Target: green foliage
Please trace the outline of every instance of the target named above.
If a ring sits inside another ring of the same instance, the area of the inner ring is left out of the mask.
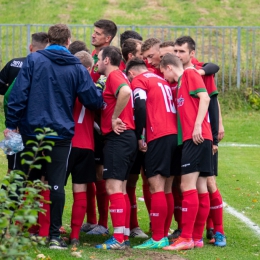
[[[258,86],[253,86],[255,87],[247,88],[245,91],[245,95],[248,101],[252,108],[256,110],[260,110],[260,87]]]
[[[29,172],[25,173],[18,170],[14,170],[12,171],[4,177],[0,191],[0,259],[31,259],[28,254],[28,250],[32,248],[36,249],[37,242],[31,241],[28,229],[37,223],[38,215],[39,212],[46,212],[40,208],[40,203],[45,202],[40,194],[41,191],[48,189],[48,185],[46,185],[39,180],[34,181],[30,181],[27,179],[31,170],[35,168],[40,169],[41,165],[37,164],[37,160],[44,159],[49,163],[52,159],[48,156],[39,156],[38,154],[44,149],[51,150],[55,142],[49,141],[45,141],[44,138],[48,135],[57,135],[52,130],[48,128],[36,129],[38,143],[33,141],[28,141],[27,144],[33,144],[32,151],[24,152],[22,156],[26,155],[32,158],[29,160],[22,159],[22,164],[29,164]],[[44,243],[44,241],[39,240],[39,243]]]

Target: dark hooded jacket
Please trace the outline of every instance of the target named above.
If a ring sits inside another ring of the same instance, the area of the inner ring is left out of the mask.
[[[88,72],[76,57],[69,53],[63,50],[48,50],[44,49],[28,55],[17,78],[9,97],[8,102],[8,111],[6,119],[6,128],[15,129],[19,127],[20,134],[30,136],[35,135],[34,130],[38,128],[48,127],[57,132],[59,137],[63,139],[71,139],[74,134],[74,128],[73,109],[76,97],[78,97],[80,102],[87,108],[92,110],[101,108],[103,102],[101,90],[95,86]]]

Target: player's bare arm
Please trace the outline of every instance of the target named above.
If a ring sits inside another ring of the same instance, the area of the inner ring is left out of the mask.
[[[119,116],[128,103],[129,100],[131,96],[132,91],[128,85],[124,85],[119,91],[117,98],[117,100],[113,115],[112,116],[112,128],[115,133],[119,135],[126,130],[126,126],[119,117]]]
[[[203,142],[204,140],[204,139],[202,135],[202,123],[205,117],[208,110],[209,103],[210,101],[210,97],[209,97],[207,92],[201,92],[197,93],[197,95],[199,98],[200,99],[198,112],[196,120],[194,126],[193,135],[192,133],[193,142],[197,145]]]

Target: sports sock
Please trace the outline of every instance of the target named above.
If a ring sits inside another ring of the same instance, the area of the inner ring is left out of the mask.
[[[210,197],[210,216],[213,222],[214,228],[214,233],[217,232],[221,232],[219,233],[224,234],[223,221],[223,202],[222,197],[218,189],[217,191],[209,195]]]
[[[198,194],[199,203],[199,207],[195,222],[193,232],[193,236],[192,234],[193,239],[201,239],[203,236],[203,232],[207,218],[209,214],[210,206],[209,194],[208,192],[206,193]]]
[[[72,206],[71,223],[71,231],[70,238],[72,239],[74,238],[78,239],[79,237],[80,229],[82,224],[84,220],[86,210],[87,206],[87,193],[85,192],[74,192],[73,195],[74,201]]]
[[[164,228],[165,222],[167,215],[167,203],[165,194],[162,190],[161,192],[157,192],[152,194],[151,199],[151,205],[150,216],[152,231],[152,236],[153,240],[157,241],[161,240],[164,236]]]
[[[196,189],[192,189],[194,190],[189,190],[182,193],[183,198],[182,203],[182,230],[181,237],[189,239],[192,238],[193,230],[196,217],[198,211],[199,203],[198,198],[198,194]]]
[[[114,230],[114,234],[115,239],[121,243],[124,241],[124,233],[126,217],[126,205],[125,198],[123,193],[114,193],[116,194],[109,195],[110,205],[109,210],[110,208],[110,212],[112,223]]]
[[[172,191],[173,191],[174,203],[174,215],[175,221],[176,221],[178,225],[178,229],[182,229],[182,196],[177,189],[178,188],[173,188]]]
[[[105,180],[100,180],[102,181],[98,181],[94,184],[96,184],[96,192],[97,202],[99,217],[98,224],[104,226],[102,227],[108,228],[108,214],[109,200],[108,195],[106,191],[106,184]]]
[[[42,200],[41,202],[41,208],[45,210],[46,210],[44,214],[43,213],[39,213],[38,216],[38,222],[40,226],[39,229],[39,236],[45,237],[49,236],[50,220],[50,204],[44,203]],[[43,195],[43,200],[48,201],[50,201],[50,190],[42,190],[41,193],[42,197]]]
[[[88,183],[87,186],[87,208],[86,212],[87,216],[87,223],[93,224],[97,224],[96,204],[96,188],[95,183]]]
[[[149,214],[150,214],[151,206],[151,194],[149,188],[149,184],[143,184],[142,187],[143,189],[143,193],[144,199],[148,213]]]
[[[127,192],[130,202],[131,207],[130,220],[130,230],[132,230],[134,228],[139,227],[139,225],[137,217],[137,208],[136,195],[135,190],[136,192],[136,187],[127,187]]]
[[[166,194],[165,194],[167,205],[167,215],[164,226],[164,237],[167,237],[168,235],[169,229],[171,225],[173,215],[174,207],[174,200],[173,195],[172,193],[168,193]]]
[[[206,228],[207,230],[212,229],[214,229],[214,225],[211,216],[210,218],[210,213],[207,219],[206,226]]]
[[[129,226],[130,228],[130,223],[131,207],[130,201],[128,195],[129,194],[124,194],[125,201],[126,205],[126,214],[125,223],[124,236],[124,240],[128,240],[129,239],[130,231]]]

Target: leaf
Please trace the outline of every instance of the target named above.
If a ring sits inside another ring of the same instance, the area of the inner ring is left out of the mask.
[[[29,168],[33,169],[36,168],[34,169],[39,169],[39,171],[42,167],[42,165],[33,164],[29,166],[31,167]]]
[[[37,141],[38,139],[39,141],[44,139],[45,137],[45,135],[43,134],[37,134],[36,137]]]
[[[235,188],[235,190],[241,190],[241,188],[237,187],[239,188]]]
[[[29,165],[33,163],[32,159],[31,161],[29,160],[22,159],[21,162],[22,165],[26,164],[30,164]]]
[[[71,256],[78,258],[82,258],[81,252],[71,252]]]
[[[35,257],[38,259],[46,259],[46,256],[43,254],[39,254]]]
[[[47,150],[51,151],[52,150],[52,146],[48,145],[43,145],[45,146],[41,146],[39,149],[39,151],[46,150]]]
[[[40,132],[44,133],[44,130],[40,128],[37,128],[33,131],[36,132]]]
[[[251,201],[255,203],[259,201],[257,199],[253,199],[253,200]]]
[[[38,143],[37,142],[32,140],[28,140],[26,143],[26,145],[33,144],[35,144],[37,147]]]
[[[72,246],[71,251],[77,251],[78,248],[77,247],[73,247]]]
[[[24,155],[28,155],[29,156],[34,157],[34,153],[33,153],[29,151],[25,152],[24,151],[21,155],[23,158]]]

